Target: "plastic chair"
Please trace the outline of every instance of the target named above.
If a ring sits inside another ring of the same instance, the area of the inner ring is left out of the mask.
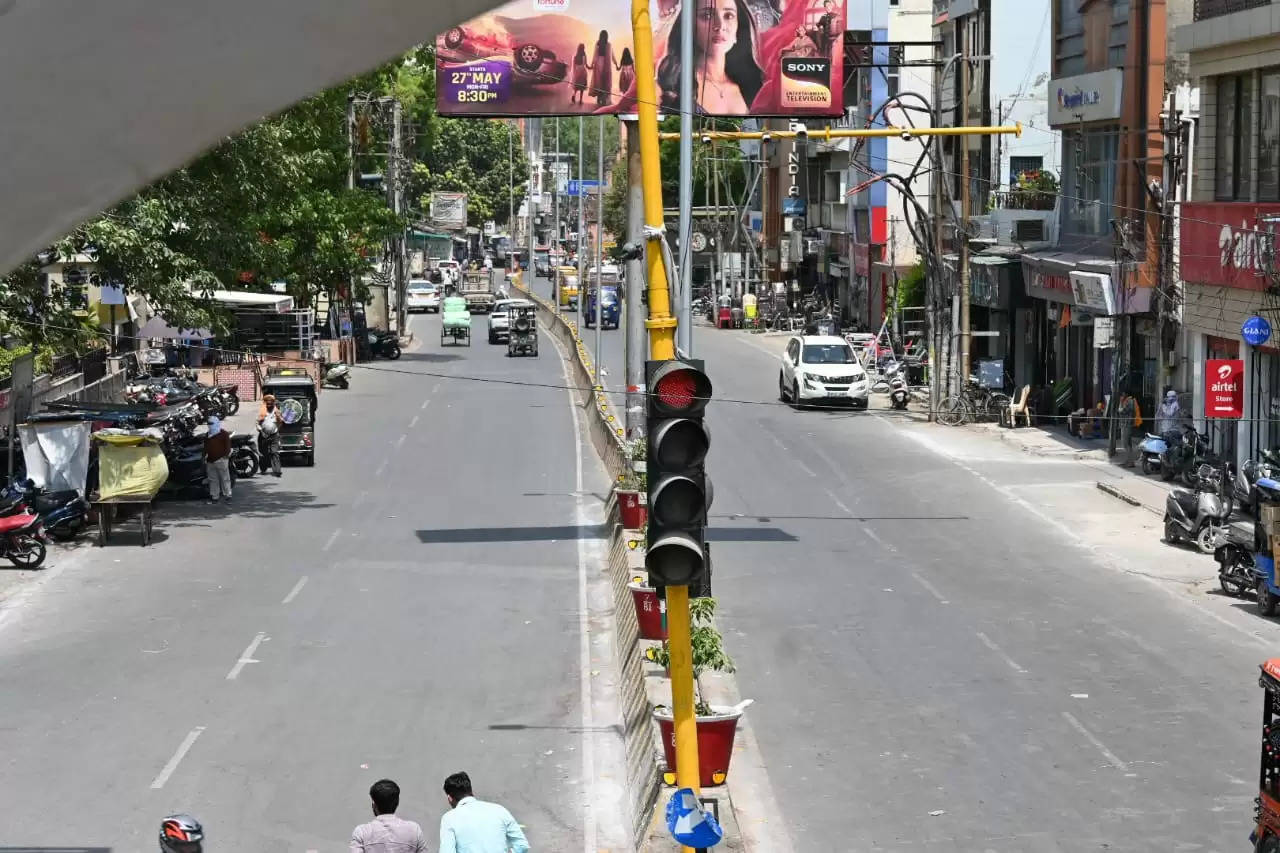
[[[1011,428],[1016,428],[1018,424],[1018,418],[1020,414],[1027,426],[1031,426],[1030,397],[1031,388],[1029,384],[1023,386],[1017,395],[1009,404],[1008,423]]]

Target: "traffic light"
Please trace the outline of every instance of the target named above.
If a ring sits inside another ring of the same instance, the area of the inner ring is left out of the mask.
[[[712,495],[711,485],[703,467],[711,440],[702,416],[713,389],[700,360],[646,362],[647,422],[648,532],[646,562],[650,583],[655,586],[682,586],[699,583],[708,564],[703,532]]]

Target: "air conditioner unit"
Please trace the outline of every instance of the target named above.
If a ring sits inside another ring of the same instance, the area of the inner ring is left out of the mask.
[[[784,230],[789,231],[803,231],[805,228],[805,221],[803,217],[792,216],[790,217],[784,217]]]

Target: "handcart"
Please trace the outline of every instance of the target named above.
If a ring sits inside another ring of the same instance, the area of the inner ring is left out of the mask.
[[[469,348],[471,333],[471,317],[465,298],[457,296],[451,296],[444,299],[441,312],[442,321],[441,332],[441,345],[444,346],[447,340],[452,340],[454,344],[464,342]]]
[[[94,434],[94,440],[98,447],[99,469],[99,490],[90,495],[89,500],[98,517],[98,546],[105,546],[115,525],[131,516],[139,522],[143,547],[151,544],[153,524],[153,499],[167,479],[169,472],[160,437],[150,431],[104,430]]]

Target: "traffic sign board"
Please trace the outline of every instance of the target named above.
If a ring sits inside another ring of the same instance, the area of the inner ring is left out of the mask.
[[[600,187],[600,180],[581,180],[574,179],[567,182],[566,195],[572,197],[583,195],[592,195],[594,190]]]

